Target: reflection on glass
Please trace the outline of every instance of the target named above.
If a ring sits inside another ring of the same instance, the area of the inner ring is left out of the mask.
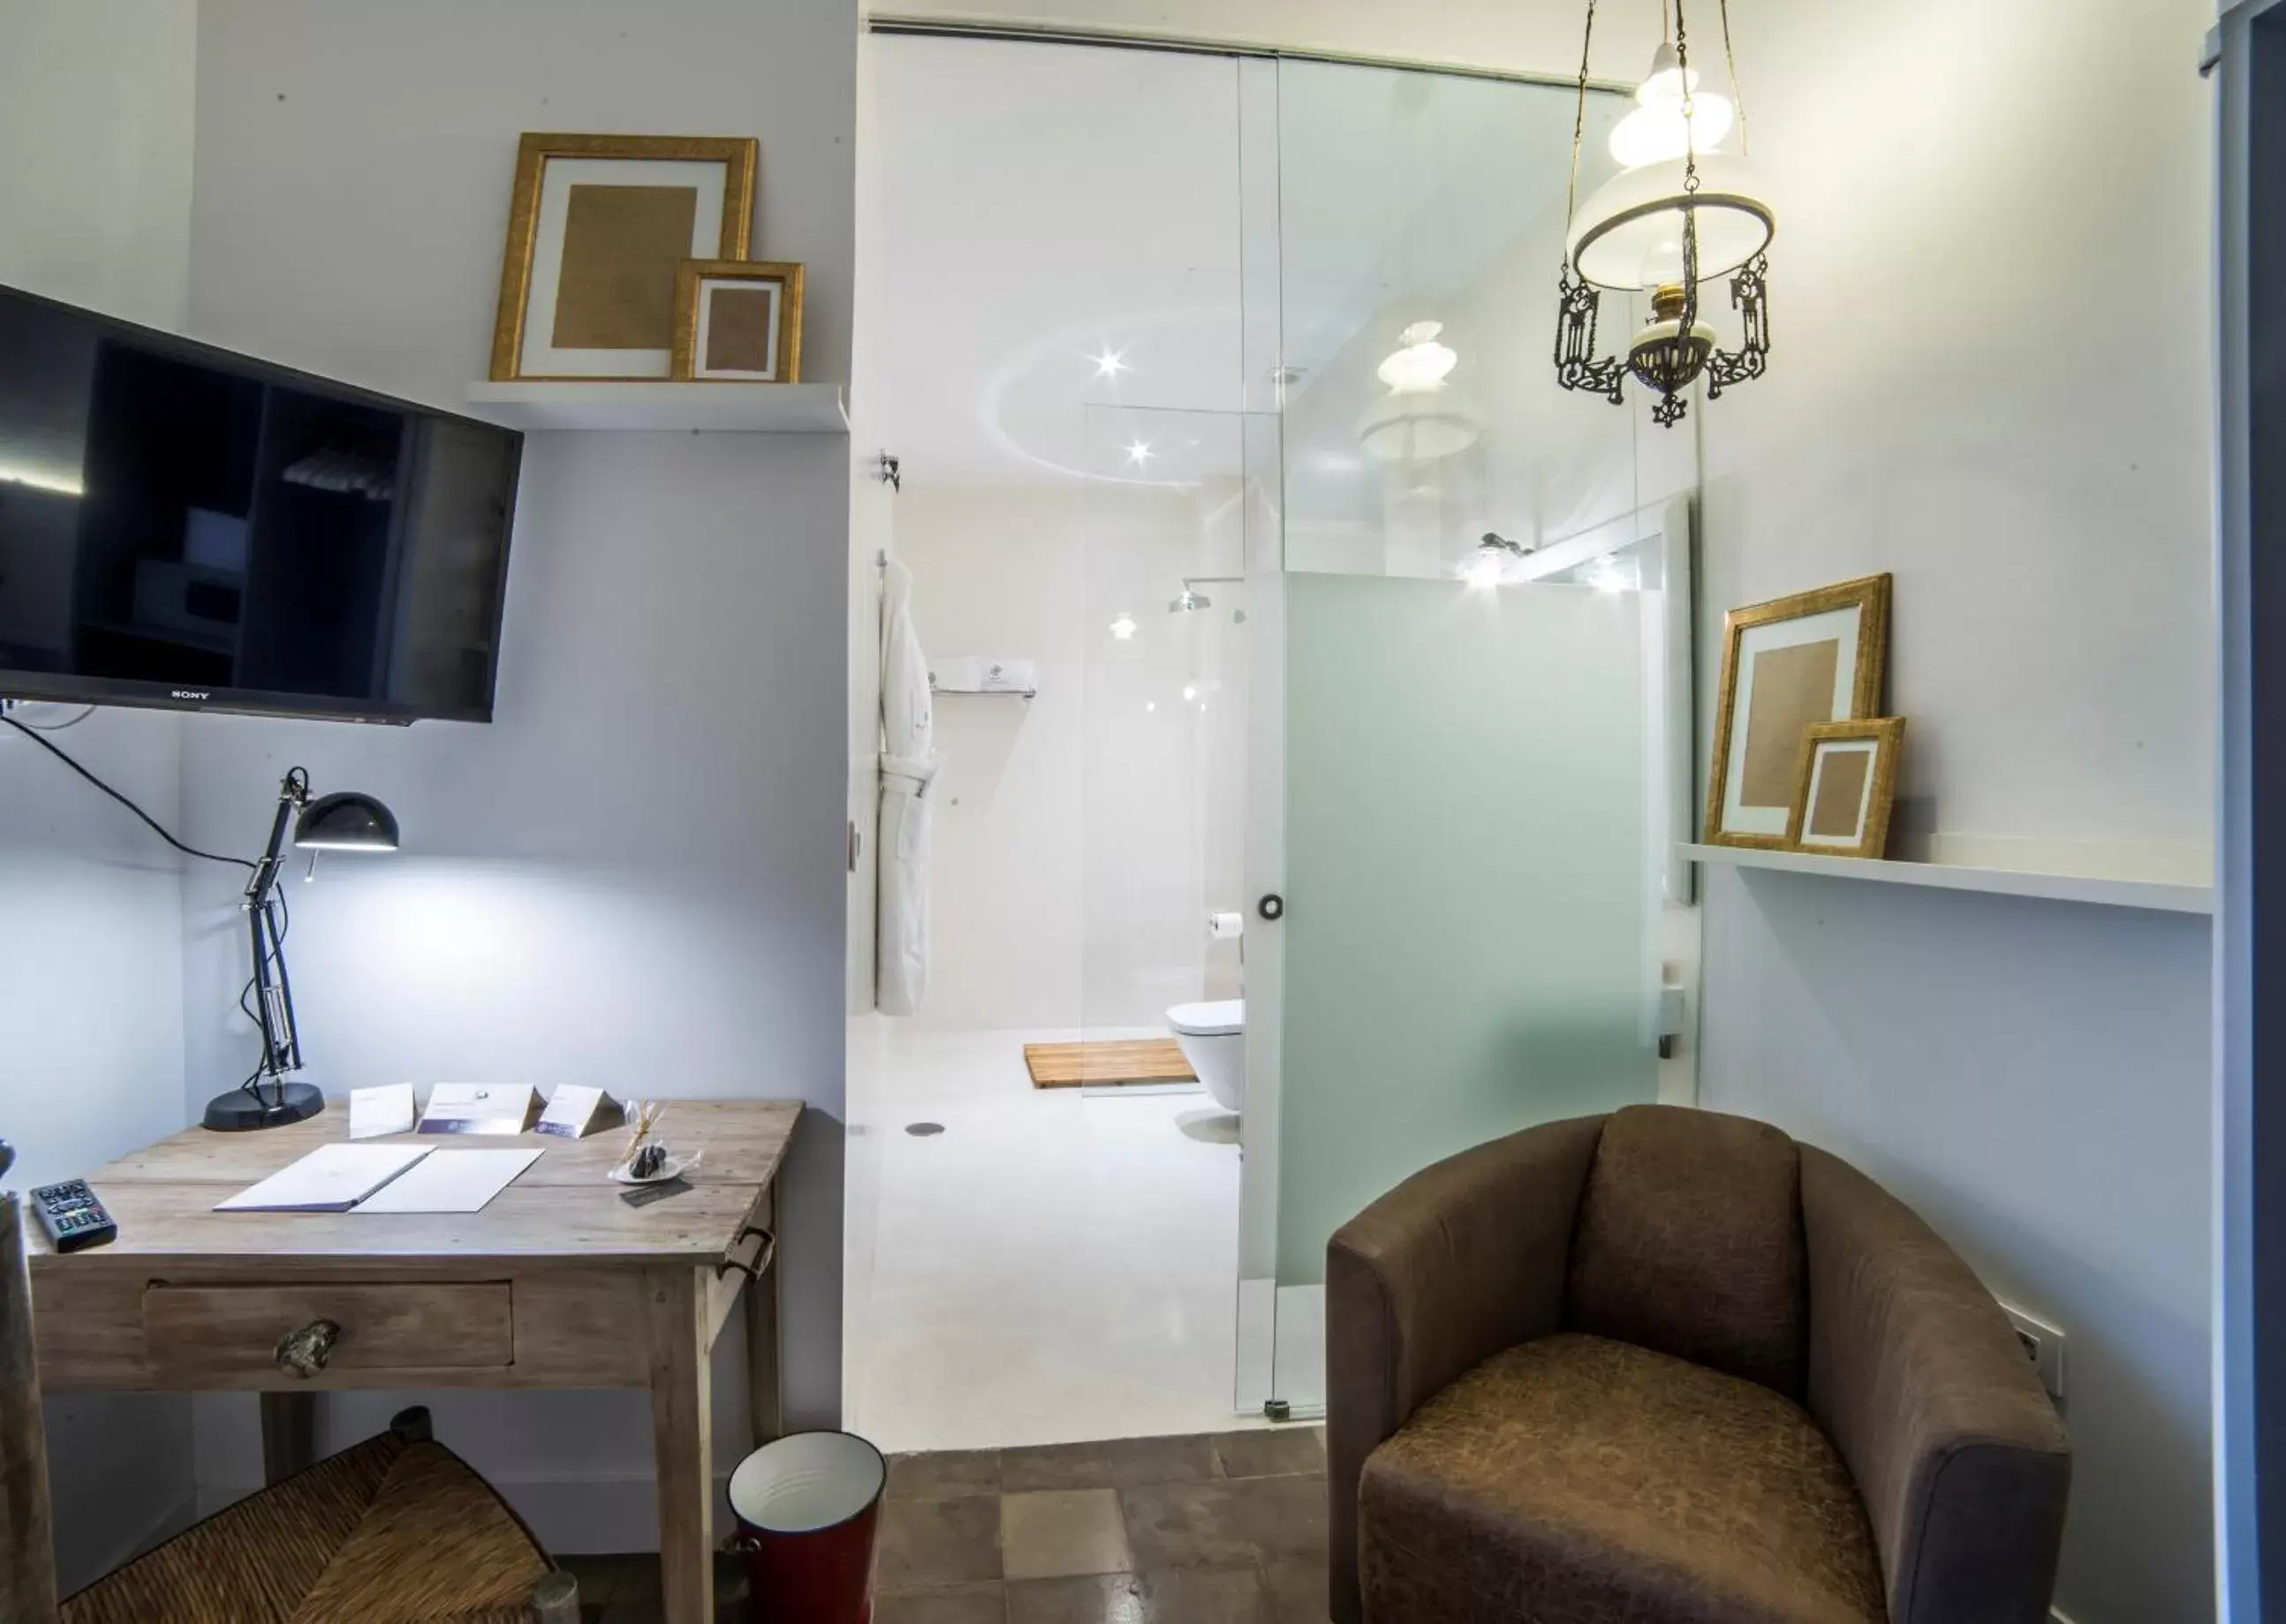
[[[1634,506],[1634,416],[1562,395],[1549,382],[1550,289],[1562,258],[1573,98],[1561,89],[1346,66],[1293,63],[1281,69],[1279,112],[1284,365],[1292,377],[1286,396],[1288,568],[1305,572],[1448,577],[1487,530],[1533,547],[1593,527]],[[1606,138],[1629,105],[1620,97],[1591,97],[1584,185],[1610,173]]]

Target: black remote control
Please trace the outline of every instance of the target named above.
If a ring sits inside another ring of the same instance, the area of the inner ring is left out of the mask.
[[[54,1250],[60,1254],[103,1244],[116,1238],[118,1226],[83,1179],[34,1188],[30,1196]]]

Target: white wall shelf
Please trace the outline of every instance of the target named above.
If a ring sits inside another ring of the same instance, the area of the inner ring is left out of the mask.
[[[2022,871],[1942,863],[1845,858],[1807,853],[1687,844],[1681,848],[1688,858],[1714,864],[1829,876],[1858,880],[2193,914],[2211,914],[2214,906],[2212,887],[2162,880]]]
[[[845,389],[838,383],[721,383],[662,382],[472,382],[467,394],[473,414],[506,427],[525,430],[609,430],[842,434],[849,430]]]

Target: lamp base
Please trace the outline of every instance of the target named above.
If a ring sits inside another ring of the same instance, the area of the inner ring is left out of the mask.
[[[260,1098],[245,1087],[234,1088],[208,1102],[202,1125],[209,1131],[227,1132],[245,1131],[283,1126],[318,1116],[325,1109],[325,1096],[319,1089],[307,1083],[266,1081],[259,1085]]]

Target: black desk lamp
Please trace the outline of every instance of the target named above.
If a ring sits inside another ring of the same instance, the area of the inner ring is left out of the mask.
[[[209,1102],[203,1124],[212,1131],[238,1131],[279,1126],[309,1118],[324,1109],[324,1096],[316,1087],[288,1079],[302,1064],[282,946],[286,922],[274,893],[289,823],[295,845],[315,854],[322,851],[389,852],[398,849],[398,825],[387,808],[373,797],[350,792],[312,798],[307,771],[296,766],[282,779],[278,807],[264,855],[259,863],[199,849],[183,842],[138,805],[36,729],[0,710],[0,722],[41,747],[101,792],[123,806],[167,844],[190,856],[252,871],[244,895],[253,952],[253,973],[240,1004],[262,1029],[263,1059],[241,1086]]]
[[[248,916],[254,968],[248,991],[262,1034],[263,1057],[242,1085],[209,1101],[202,1122],[209,1131],[240,1131],[279,1126],[307,1119],[324,1110],[324,1095],[311,1084],[288,1080],[302,1064],[276,895],[276,883],[289,824],[295,847],[311,851],[393,852],[399,847],[398,827],[393,816],[379,800],[361,793],[339,792],[312,799],[306,770],[295,767],[285,776],[265,853],[248,879],[243,905]]]

